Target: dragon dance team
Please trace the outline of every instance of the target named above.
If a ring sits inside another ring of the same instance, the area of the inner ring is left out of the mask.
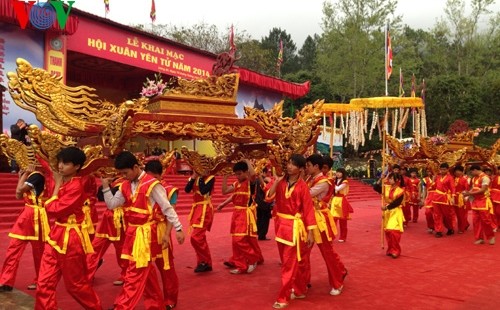
[[[145,309],[173,309],[177,306],[179,285],[174,263],[172,231],[178,244],[184,243],[185,233],[175,209],[179,190],[162,180],[163,168],[159,160],[150,160],[143,167],[132,153],[125,151],[116,156],[114,165],[120,176],[114,180],[103,178],[99,190],[94,176],[78,176],[86,160],[85,152],[75,147],[68,147],[57,153],[58,170],[53,172],[45,161],[20,171],[15,197],[24,199],[25,207],[13,226],[0,279],[0,291],[9,291],[13,288],[21,257],[27,244],[31,243],[36,276],[27,289],[36,289],[35,309],[57,309],[56,288],[62,276],[68,293],[85,309],[102,309],[102,304],[93,287],[93,280],[108,246],[114,245],[120,277],[112,283],[123,287],[113,303],[113,309],[134,309],[143,297]],[[281,266],[281,284],[273,308],[279,309],[287,307],[292,299],[304,299],[311,286],[311,252],[316,244],[323,259],[332,297],[341,294],[348,271],[334,248],[335,237],[340,244],[347,241],[347,224],[353,210],[347,199],[349,184],[346,171],[342,168],[332,171],[333,161],[330,157],[314,154],[307,157],[295,154],[290,157],[283,176],[272,176],[270,166],[257,173],[249,160],[240,161],[232,168],[237,180],[229,185],[227,176],[223,177],[222,191],[229,197],[215,208],[211,201],[216,176],[203,171],[193,172],[183,191],[192,194],[193,204],[188,218],[190,241],[196,255],[195,274],[213,271],[213,262],[207,239],[216,212],[231,203],[233,207],[230,230],[232,238],[232,256],[223,262],[232,275],[253,273],[265,261],[258,240],[266,240],[270,219],[274,218],[275,232]],[[400,239],[405,226],[418,221],[420,208],[424,207],[427,230],[438,238],[464,232],[469,227],[467,211],[472,210],[475,244],[495,244],[495,233],[500,222],[500,166],[494,176],[491,170],[472,165],[469,170],[471,178],[466,177],[462,166],[453,166],[454,177],[444,162],[435,176],[430,170],[421,181],[415,169],[411,169],[408,176],[404,166],[392,165],[391,171],[377,181],[373,188],[382,195],[383,230],[387,245],[387,255],[396,259],[401,253]],[[97,225],[96,199],[106,202],[107,209]]]

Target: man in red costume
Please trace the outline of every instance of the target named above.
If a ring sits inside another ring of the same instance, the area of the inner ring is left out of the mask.
[[[434,200],[433,196],[435,192],[435,188],[434,177],[432,172],[429,168],[427,171],[427,176],[423,180],[424,188],[423,201],[424,201],[423,205],[425,209],[425,214],[427,227],[427,231],[432,234],[434,231],[433,207],[432,201]]]
[[[334,185],[330,183],[327,177],[323,175],[321,169],[323,165],[323,157],[318,154],[313,154],[306,159],[306,171],[308,175],[306,182],[310,189],[310,193],[314,203],[317,228],[313,230],[316,244],[317,244],[327,267],[329,281],[331,289],[329,294],[334,296],[338,295],[342,292],[344,279],[347,274],[347,270],[341,261],[339,256],[335,251],[333,247],[333,241],[337,232],[335,222],[329,208],[329,203],[333,193],[332,189]],[[308,272],[310,275],[310,268]]]
[[[179,286],[179,282],[174,263],[173,248],[171,237],[171,233],[173,225],[169,222],[165,220],[165,216],[162,214],[160,206],[157,203],[154,207],[154,217],[157,222],[157,246],[161,248],[161,255],[159,255],[155,258],[155,262],[160,274],[163,286],[163,307],[167,310],[174,309],[177,305]],[[175,210],[177,200],[178,190],[177,188],[169,184],[162,178],[163,168],[161,162],[158,160],[151,160],[146,163],[145,168],[146,172],[161,182],[161,184],[165,189],[169,202]],[[160,242],[162,234],[167,234],[169,237],[169,241],[168,246],[162,247]]]
[[[464,191],[463,195],[471,200],[471,207],[473,215],[473,224],[474,236],[476,240],[474,244],[482,244],[488,239],[490,245],[495,245],[495,235],[493,231],[493,226],[491,217],[492,205],[490,198],[486,194],[491,183],[489,177],[482,171],[480,166],[476,165],[472,165],[470,168],[471,175],[473,176],[472,181],[472,189],[469,191]]]
[[[315,216],[315,212],[309,188],[301,176],[305,169],[306,161],[302,155],[295,154],[290,157],[287,166],[287,172],[286,176],[278,178],[268,192],[268,200],[275,198],[275,206],[273,213],[275,220],[275,231],[277,244],[281,262],[281,285],[276,302],[273,304],[273,308],[279,309],[287,307],[293,290],[295,296],[302,296],[306,294],[307,288],[306,270],[302,257],[307,255],[314,243],[314,229],[317,228]]]
[[[500,225],[500,166],[498,166],[496,172],[496,173],[492,178],[490,186],[490,197],[493,205],[494,211],[494,217],[496,221],[497,226]]]
[[[21,257],[28,243],[32,245],[32,252],[35,268],[35,278],[33,283],[27,287],[31,290],[36,289],[36,285],[40,267],[40,263],[44,248],[44,243],[50,230],[45,210],[43,207],[43,199],[42,192],[44,192],[45,178],[43,174],[35,170],[35,165],[30,165],[24,170],[19,170],[19,178],[16,190],[16,198],[24,200],[25,206],[15,222],[9,235],[12,238],[7,249],[4,263],[0,277],[0,291],[11,291],[13,287]]]
[[[127,224],[124,243],[121,257],[129,260],[121,293],[115,299],[115,309],[134,309],[144,293],[145,297],[146,308],[151,308],[161,307],[161,294],[155,270],[151,262],[160,253],[156,252],[157,248],[154,244],[157,240],[156,222],[154,218],[153,208],[157,203],[168,221],[172,223],[175,230],[178,243],[182,244],[184,240],[184,235],[180,221],[175,211],[169,202],[164,188],[159,181],[144,172],[139,165],[136,157],[131,152],[122,152],[115,158],[115,167],[122,175],[126,179],[114,195],[110,191],[108,179],[102,179],[104,198],[108,208],[113,209],[120,206],[124,207],[124,217]],[[169,237],[166,233],[161,236],[163,245],[168,247]]]
[[[41,263],[35,305],[35,309],[57,310],[56,291],[57,285],[62,275],[68,293],[85,309],[102,309],[100,300],[92,287],[88,278],[86,259],[87,254],[93,253],[93,249],[91,244],[83,210],[84,202],[86,198],[81,178],[76,176],[78,171],[83,167],[86,157],[83,151],[75,147],[69,147],[61,150],[57,155],[58,165],[58,171],[53,174],[55,183],[52,197],[45,202],[45,208],[48,215],[56,218],[55,223],[49,233],[48,242],[45,246]]]
[[[218,206],[216,210],[220,210],[231,201],[234,205],[234,209],[231,222],[232,248],[232,257],[223,263],[231,268],[230,273],[235,274],[250,273],[254,271],[258,264],[264,261],[260,247],[257,241],[256,210],[256,204],[254,203],[255,191],[255,172],[250,162],[246,160],[238,162],[234,165],[233,170],[238,180],[231,185],[227,186],[227,175],[224,176],[222,187],[222,193],[225,194],[233,193],[231,197]]]
[[[436,190],[433,196],[433,216],[436,235],[435,233],[436,238],[442,238],[445,224],[448,228],[447,235],[453,235],[456,222],[456,217],[452,216],[455,212],[451,212],[453,202],[452,198],[455,194],[455,184],[454,179],[448,171],[449,167],[448,163],[442,163],[439,169],[439,173],[435,178],[435,184]]]
[[[197,266],[194,271],[196,273],[207,272],[212,271],[212,259],[206,236],[207,231],[210,231],[213,222],[214,210],[211,201],[211,195],[215,182],[215,176],[202,173],[199,175],[195,171],[191,177],[190,177],[184,191],[187,193],[193,192],[193,202],[191,211],[189,215],[189,224],[191,228],[191,234],[190,241],[192,246],[196,253],[197,261]]]
[[[125,223],[123,217],[124,212],[122,207],[118,207],[112,210],[107,209],[103,212],[102,219],[97,227],[95,237],[92,241],[92,245],[94,249],[94,253],[88,256],[87,261],[89,272],[89,280],[93,281],[95,274],[102,259],[105,253],[111,244],[114,245],[117,262],[121,270],[120,278],[112,283],[114,285],[119,286],[123,284],[123,278],[128,264],[128,260],[121,258],[122,249],[125,236],[124,237],[125,231],[124,232]],[[110,187],[113,194],[118,190],[124,179],[118,178],[112,182]],[[100,201],[104,201],[104,197],[102,191],[102,187],[100,187],[97,196]]]
[[[464,174],[464,167],[457,165],[454,169],[455,183],[455,187],[454,206],[455,212],[457,219],[457,225],[458,233],[461,234],[467,230],[469,226],[468,217],[468,208],[466,204],[464,199],[463,192],[468,190],[470,187],[468,178]]]
[[[421,191],[421,183],[418,177],[416,168],[410,168],[410,177],[406,177],[404,180],[405,184],[405,190],[407,199],[408,209],[410,212],[410,216],[407,220],[408,222],[411,218],[412,223],[417,223],[419,216],[420,205]]]

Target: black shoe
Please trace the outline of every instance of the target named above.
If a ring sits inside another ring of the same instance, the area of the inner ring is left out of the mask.
[[[197,273],[212,271],[212,266],[209,265],[205,263],[201,263],[195,268],[194,272]]]
[[[104,259],[101,258],[101,260],[100,258],[97,265],[97,269],[99,269],[102,265],[104,263]]]
[[[437,232],[435,235],[436,238],[440,238],[443,237],[443,233],[441,232]]]
[[[13,287],[8,285],[0,285],[0,291],[9,292],[13,290]]]
[[[176,306],[176,304],[169,304],[171,305],[166,305],[165,309],[167,310],[171,310],[175,308]]]
[[[232,263],[228,261],[224,261],[224,263],[223,263],[226,267],[231,268],[235,268],[236,266]]]
[[[447,233],[445,234],[449,236],[449,235],[453,235],[454,234],[454,230],[452,229],[448,229]]]

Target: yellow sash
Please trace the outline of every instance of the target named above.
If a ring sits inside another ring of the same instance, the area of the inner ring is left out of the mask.
[[[234,208],[238,210],[246,210],[247,222],[247,233],[249,236],[251,232],[257,232],[256,218],[255,217],[254,210],[256,209],[256,205],[254,203],[253,205],[249,207],[241,206],[235,206]],[[250,228],[252,229],[250,232]]]
[[[163,221],[157,223],[157,239],[159,244],[162,245],[162,255],[164,262],[163,268],[164,270],[168,270],[170,269],[169,258],[169,253],[168,249],[172,246],[169,243],[169,247],[167,248],[163,248],[162,241],[163,236],[167,233],[167,222]]]
[[[292,245],[296,246],[297,250],[297,255],[298,261],[301,261],[300,246],[300,240],[301,240],[305,242],[307,239],[307,232],[304,224],[301,218],[301,214],[297,213],[294,215],[279,213],[278,211],[277,216],[278,216],[282,218],[292,220],[294,221],[293,226],[293,230]]]
[[[68,244],[69,240],[69,233],[71,229],[75,230],[80,239],[85,253],[88,254],[94,253],[94,252],[87,228],[83,221],[80,225],[76,220],[76,216],[73,214],[69,216],[67,223],[60,223],[56,221],[55,224],[61,226],[65,227],[64,239],[63,244],[63,249],[60,248],[55,241],[48,239],[49,244],[51,244],[58,252],[62,254],[66,254]]]
[[[91,214],[90,203],[89,199],[86,199],[82,208],[82,210],[84,214],[84,220],[82,223],[82,227],[84,224],[87,228],[89,234],[95,234],[94,226],[92,220]]]
[[[117,235],[120,236],[120,232],[122,225],[125,230],[125,224],[123,221],[124,215],[123,207],[119,207],[113,210],[113,220],[114,226],[117,230]]]
[[[132,253],[132,257],[136,264],[136,268],[147,267],[149,262],[151,259],[151,247],[150,249],[151,241],[151,224],[154,222],[148,222],[142,225],[128,224],[131,226],[136,227],[135,239],[133,244]]]

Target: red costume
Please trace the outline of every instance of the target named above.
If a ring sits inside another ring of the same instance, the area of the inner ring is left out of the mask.
[[[471,203],[471,207],[473,214],[473,224],[474,236],[476,240],[488,240],[494,238],[493,225],[491,219],[491,214],[493,214],[492,203],[490,199],[486,193],[481,193],[472,195],[473,199]],[[480,190],[484,186],[490,186],[490,180],[485,173],[481,172],[480,175],[476,176],[472,179],[472,191],[476,191]]]
[[[455,183],[453,178],[448,172],[445,176],[437,175],[435,178],[435,184],[436,190],[433,196],[433,215],[435,230],[438,233],[442,234],[444,231],[444,226],[445,224],[449,231],[454,229],[456,222],[456,217],[453,216],[454,214],[452,206],[453,202],[452,198],[455,194]]]
[[[406,197],[405,206],[405,222],[409,222],[410,220],[415,223],[418,221],[420,205],[420,199],[419,195],[420,181],[417,177],[405,177],[404,181],[405,183],[405,193]],[[412,215],[413,212],[413,217]]]
[[[309,178],[307,182],[313,200],[315,211],[315,216],[317,227],[313,230],[315,238],[315,242],[319,248],[326,265],[328,273],[328,277],[331,288],[341,290],[343,286],[344,278],[347,273],[347,271],[339,256],[335,251],[333,247],[333,241],[337,232],[337,231],[334,219],[330,212],[329,205],[333,192],[334,185],[329,182],[328,178],[320,173],[314,177]],[[328,184],[324,191],[320,184]],[[309,274],[306,278],[310,279]],[[310,275],[310,268],[308,272]]]
[[[433,207],[433,203],[434,198],[433,196],[436,190],[434,180],[430,177],[425,177],[423,181],[426,189],[426,197],[424,203],[426,220],[427,226],[430,232],[434,231]]]
[[[102,258],[111,244],[114,245],[117,262],[121,270],[121,274],[119,280],[123,281],[128,262],[128,260],[121,258],[122,249],[124,240],[124,229],[126,225],[124,221],[123,214],[124,212],[122,207],[119,207],[112,210],[106,209],[103,214],[102,219],[99,223],[96,229],[95,237],[92,241],[92,245],[94,249],[94,253],[88,256],[87,261],[89,272],[89,279],[92,281],[97,270],[98,263]],[[124,179],[119,178],[112,183],[111,187],[115,187],[120,186]]]
[[[23,194],[23,198],[25,206],[13,226],[8,236],[12,238],[7,249],[5,259],[0,278],[0,284],[13,287],[21,258],[27,244],[30,243],[32,247],[32,251],[35,268],[35,273],[34,283],[36,283],[39,272],[41,259],[44,248],[44,243],[50,230],[46,212],[43,206],[43,202],[44,198],[42,192],[44,188],[45,180],[44,176],[38,172],[34,172],[29,175],[24,183],[29,185],[31,190]]]
[[[387,250],[386,254],[395,258],[401,254],[401,249],[400,244],[401,236],[404,230],[403,227],[404,217],[401,205],[404,199],[405,190],[398,186],[384,185],[382,189],[383,201],[387,209],[383,212],[383,223],[387,245]]]
[[[496,219],[496,226],[500,225],[500,177],[497,173],[497,175],[493,176],[491,181],[489,190],[490,192],[490,198],[492,202],[494,210],[494,219]]]
[[[49,309],[54,310],[58,309],[56,298],[56,288],[61,276],[63,277],[67,291],[84,309],[101,309],[100,300],[88,280],[86,259],[86,255],[93,252],[92,246],[89,237],[88,228],[85,222],[85,216],[82,207],[86,198],[83,189],[81,177],[74,177],[69,181],[62,184],[59,190],[58,196],[53,196],[44,204],[48,214],[56,218],[55,223],[50,232],[48,242],[45,246],[41,263],[36,296],[35,309]]]
[[[212,259],[205,232],[210,231],[213,220],[214,212],[213,206],[211,202],[211,192],[216,178],[212,175],[204,177],[198,177],[194,179],[190,178],[185,190],[188,193],[193,191],[193,202],[191,211],[189,215],[189,224],[191,228],[191,233],[190,242],[196,253],[197,259],[197,265],[206,264],[212,267]]]
[[[161,306],[161,291],[159,286],[156,272],[151,262],[156,257],[161,255],[161,249],[157,240],[157,234],[156,223],[153,217],[153,205],[150,199],[150,195],[156,185],[160,185],[158,180],[142,171],[138,179],[135,189],[133,191],[131,182],[127,180],[122,183],[115,197],[120,193],[124,199],[124,217],[126,225],[125,236],[121,257],[129,260],[124,279],[122,290],[115,300],[115,309],[134,309],[144,293],[145,304],[147,308],[151,307],[155,308]],[[108,200],[109,198],[104,196],[109,208]]]
[[[287,303],[290,299],[292,288],[295,295],[302,295],[306,293],[307,287],[304,264],[302,260],[302,256],[307,254],[309,250],[305,241],[307,240],[307,231],[316,228],[315,211],[308,187],[304,180],[300,179],[293,184],[288,184],[288,180],[283,179],[277,184],[275,198],[275,207],[273,210],[275,221],[275,234],[281,261],[281,287],[278,294],[277,302],[282,303]]]
[[[254,265],[264,261],[260,247],[257,240],[256,211],[256,206],[251,198],[251,183],[248,179],[240,183],[236,181],[233,184],[234,191],[232,197],[232,201],[234,208],[232,216],[230,232],[232,236],[232,249],[233,255],[227,262],[241,273],[246,273],[250,265]]]
[[[331,200],[331,204],[330,209],[331,213],[334,218],[337,225],[340,229],[340,233],[339,242],[343,242],[346,240],[348,231],[347,226],[347,220],[351,219],[350,213],[354,212],[347,199],[347,196],[349,192],[349,185],[347,179],[339,179],[334,182],[334,188],[335,196]]]
[[[179,286],[179,282],[174,263],[173,246],[172,239],[170,235],[169,245],[167,249],[161,249],[161,237],[166,233],[168,224],[158,204],[156,204],[154,208],[154,217],[157,222],[157,239],[161,251],[161,255],[158,255],[155,260],[155,263],[160,273],[163,289],[163,302],[162,309],[169,305],[177,305]],[[168,184],[164,180],[160,184],[165,188],[169,202],[173,205],[176,204],[178,192],[178,189]]]
[[[462,192],[469,190],[470,186],[469,187],[469,182],[466,176],[459,177],[455,177],[455,186],[454,207],[457,218],[458,233],[462,233],[467,230],[469,226],[468,217],[468,207],[465,202]]]

